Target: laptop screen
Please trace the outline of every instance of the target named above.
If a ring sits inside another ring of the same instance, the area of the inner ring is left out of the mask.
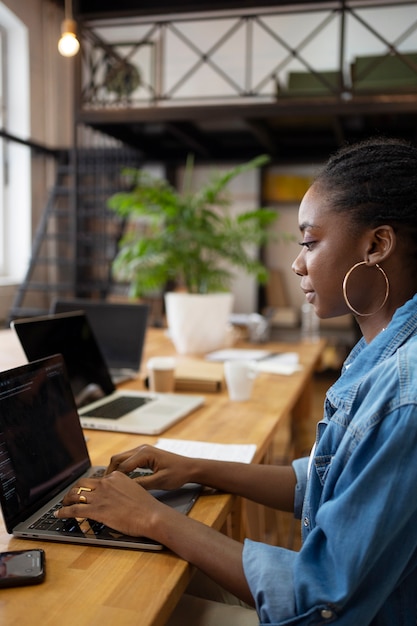
[[[14,526],[25,519],[72,482],[91,466],[87,448],[70,388],[67,382],[64,363],[60,354],[49,358],[0,373],[0,500],[7,529],[10,534]]]
[[[91,327],[85,314],[81,312],[73,312],[14,321],[13,325],[29,362],[55,354],[62,354],[64,359],[73,393],[78,407],[84,406],[90,402],[113,392],[115,388]]]
[[[96,300],[73,299],[75,300],[58,300],[54,302],[51,313],[59,313],[73,311],[83,311],[86,315],[97,340],[103,355],[109,368],[129,368],[137,371],[140,367],[146,332],[149,306],[145,304],[123,303],[116,303]]]

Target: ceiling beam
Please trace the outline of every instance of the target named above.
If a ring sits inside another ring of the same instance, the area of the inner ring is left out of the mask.
[[[208,136],[201,133],[193,124],[186,122],[177,122],[175,123],[169,123],[165,125],[166,130],[184,145],[186,149],[204,158],[208,158],[211,154],[210,141],[208,140]]]
[[[271,155],[275,154],[277,149],[277,145],[273,135],[273,131],[269,125],[264,119],[247,118],[244,120],[246,125],[250,130],[260,145],[260,148],[263,149]]]

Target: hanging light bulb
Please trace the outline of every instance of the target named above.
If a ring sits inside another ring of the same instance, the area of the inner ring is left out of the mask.
[[[76,55],[79,51],[80,45],[76,35],[77,31],[75,22],[72,16],[72,9],[70,0],[66,0],[65,5],[65,18],[61,26],[61,37],[58,43],[58,49],[61,55],[68,57]]]

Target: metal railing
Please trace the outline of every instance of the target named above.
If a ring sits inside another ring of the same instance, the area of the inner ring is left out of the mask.
[[[411,71],[417,89],[417,64],[412,53],[417,52],[417,2],[379,3],[342,1],[320,5],[295,6],[201,14],[132,19],[128,21],[85,23],[82,30],[81,108],[91,110],[148,107],[164,107],[185,104],[198,104],[272,101],[281,96],[290,95],[292,73],[305,73],[315,78],[315,83],[329,96],[346,99],[353,93],[352,70],[356,57],[374,55],[372,63],[362,71],[365,76],[388,57],[396,57],[401,65]],[[329,80],[329,74],[337,75],[337,81]],[[406,89],[413,89],[412,79]]]

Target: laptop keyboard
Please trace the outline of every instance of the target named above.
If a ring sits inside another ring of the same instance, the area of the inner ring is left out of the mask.
[[[62,503],[58,503],[53,507],[38,520],[31,525],[29,529],[36,530],[47,530],[67,535],[77,535],[81,536],[86,534],[82,527],[83,520],[79,522],[74,518],[60,519],[55,518],[53,514],[55,510],[59,509]],[[102,524],[89,519],[89,524],[94,535],[98,534],[106,527]]]
[[[49,530],[66,534],[84,534],[79,523],[75,518],[60,519],[54,518],[54,512],[62,507],[62,500],[53,506],[37,520],[29,526],[30,529],[39,530]],[[91,478],[99,478],[105,474],[105,468],[100,468],[90,475]],[[100,523],[91,521],[91,525],[96,525],[95,529],[98,534],[104,527],[104,525]]]
[[[153,397],[139,396],[133,396],[127,395],[118,397],[96,408],[81,413],[83,417],[98,417],[108,419],[117,419],[153,400]]]

